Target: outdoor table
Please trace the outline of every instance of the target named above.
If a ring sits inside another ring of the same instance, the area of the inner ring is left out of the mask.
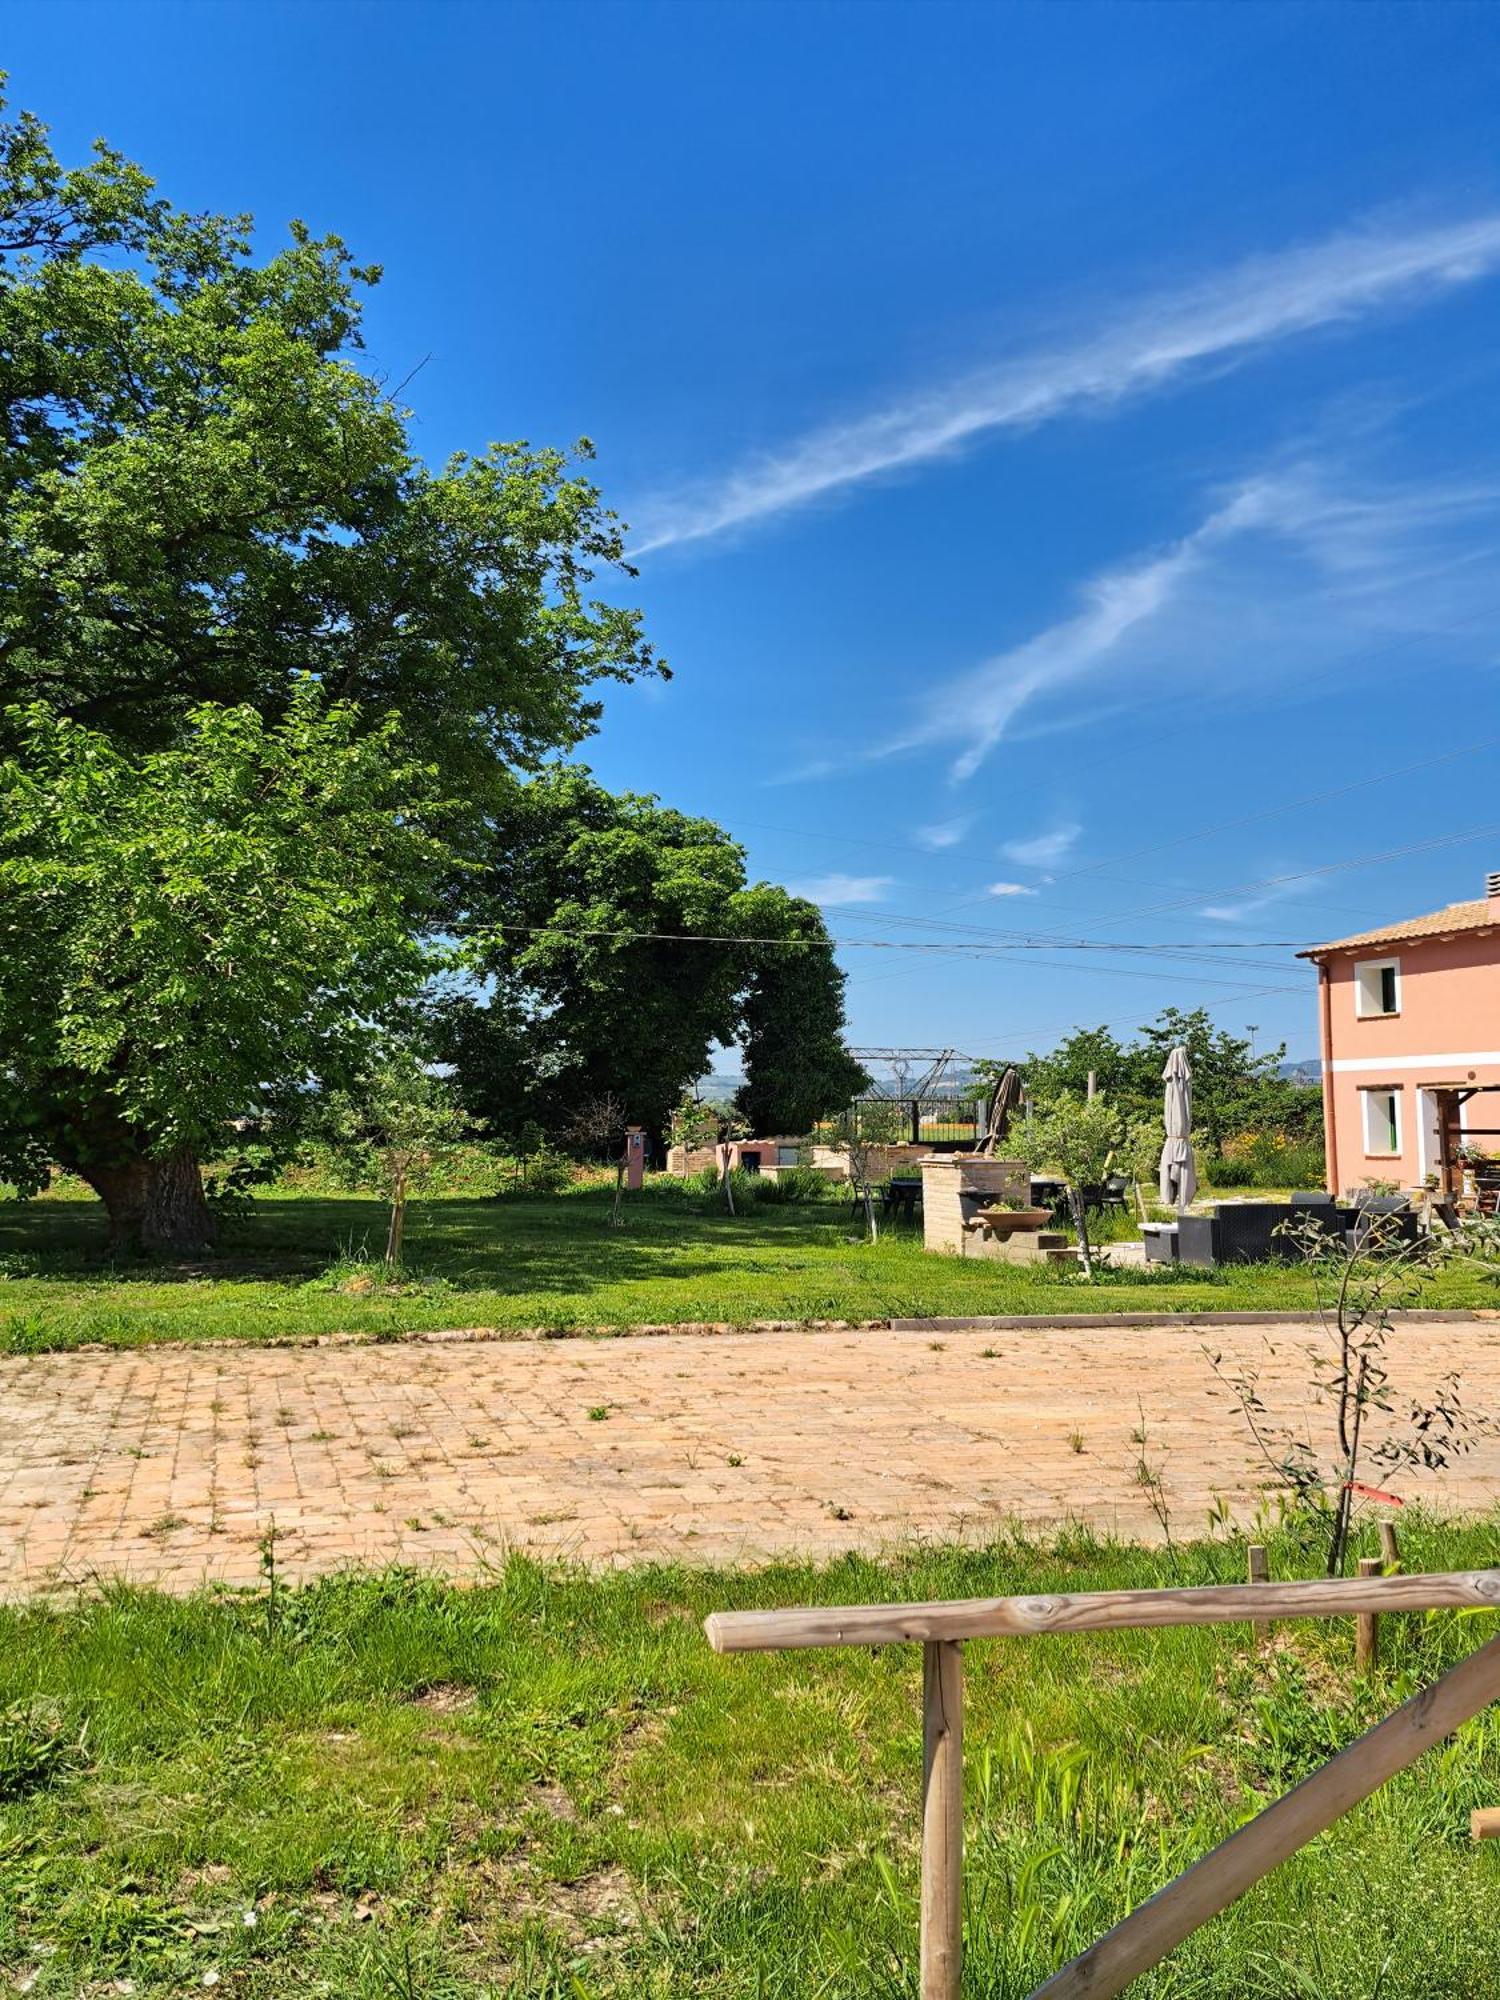
[[[907,1220],[915,1221],[916,1206],[921,1197],[922,1185],[920,1178],[902,1177],[892,1177],[886,1185],[882,1197],[883,1210],[887,1215],[897,1210]]]

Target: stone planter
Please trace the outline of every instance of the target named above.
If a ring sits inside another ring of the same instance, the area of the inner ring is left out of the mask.
[[[1020,1233],[1034,1233],[1045,1229],[1051,1220],[1050,1210],[1040,1208],[1012,1209],[998,1208],[984,1208],[977,1211],[974,1219],[983,1224],[986,1229],[997,1236],[1008,1236]]]

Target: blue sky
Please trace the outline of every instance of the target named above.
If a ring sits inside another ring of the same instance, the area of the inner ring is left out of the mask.
[[[1125,1032],[1173,1002],[1313,1053],[1312,976],[1285,948],[1477,894],[1500,857],[1500,165],[1494,149],[1500,14],[1493,6],[1093,5],[375,4],[13,4],[5,14],[13,97],[49,119],[66,156],[104,132],[186,204],[255,211],[267,244],[295,214],[386,267],[368,318],[373,360],[408,389],[429,457],[496,438],[595,439],[605,493],[632,524],[648,627],[676,671],[669,687],[616,694],[588,759],[602,778],[717,817],[747,844],[753,870],[823,899],[836,935],[952,949],[845,948],[853,1038],[1009,1054],[1104,1020]],[[1066,950],[1048,940],[1179,946],[1175,955]]]

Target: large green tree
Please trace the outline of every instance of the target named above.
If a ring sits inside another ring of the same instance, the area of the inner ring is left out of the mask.
[[[843,980],[818,909],[769,884],[746,885],[743,851],[719,826],[635,794],[609,794],[580,767],[555,767],[514,790],[492,828],[491,859],[471,888],[473,965],[484,981],[484,996],[457,995],[440,1010],[442,1047],[459,1071],[464,1102],[503,1132],[531,1119],[560,1130],[582,1104],[611,1097],[631,1120],[661,1134],[685,1089],[705,1072],[713,1047],[739,1041],[745,1054],[748,1093],[761,1129],[800,1130],[846,1100],[863,1075],[843,1052]]]
[[[215,1236],[197,1163],[274,1089],[339,1076],[362,1063],[368,1024],[414,996],[428,973],[428,955],[412,932],[411,911],[430,902],[450,864],[428,769],[404,756],[394,722],[360,735],[350,708],[329,708],[306,682],[281,720],[267,725],[252,709],[203,705],[186,718],[180,742],[131,755],[103,735],[36,706],[14,719],[19,745],[0,773],[0,1176],[35,1188],[55,1161],[80,1173],[106,1201],[116,1247],[202,1252]]]
[[[406,412],[360,360],[360,308],[376,271],[356,265],[341,241],[294,226],[285,248],[258,261],[246,219],[182,214],[160,198],[143,172],[102,145],[84,167],[64,169],[34,116],[0,123],[0,740],[20,788],[58,753],[36,706],[97,741],[118,797],[130,792],[138,844],[113,864],[126,878],[143,855],[170,850],[182,817],[156,755],[192,745],[234,784],[243,759],[204,716],[208,706],[251,719],[274,738],[310,685],[336,707],[347,743],[382,741],[397,767],[425,766],[424,797],[448,801],[455,848],[484,848],[516,773],[580,742],[598,717],[597,683],[656,670],[635,614],[590,594],[597,566],[623,566],[619,525],[563,453],[504,443],[430,470],[409,445]],[[183,977],[188,944],[211,945],[207,919],[192,919],[176,951],[99,961],[81,990],[70,978],[84,942],[47,931],[27,945],[27,977],[7,983],[0,1036],[9,1151],[78,1159],[106,1140],[111,1172],[96,1176],[120,1236],[195,1250],[210,1230],[194,1202],[164,1190],[197,1187],[197,1157],[257,1063],[217,1067],[232,982],[206,989]],[[306,960],[254,996],[271,1012],[263,1059],[290,1057],[300,1018],[322,1019],[340,989]],[[304,742],[301,839],[367,876],[386,865],[388,842],[351,852],[324,813],[326,747]],[[463,917],[466,873],[456,864],[420,884],[394,877],[408,939]],[[342,987],[373,1005],[383,984],[353,968]],[[87,864],[105,895],[112,864],[96,844]],[[37,866],[64,867],[31,820]],[[95,1049],[81,1007],[113,1023]],[[18,922],[29,908],[14,873],[6,890]],[[127,1083],[155,1065],[160,1088]]]
[[[737,916],[744,936],[778,941],[747,948],[748,985],[744,991],[741,1034],[746,1078],[735,1100],[753,1133],[809,1133],[820,1118],[840,1111],[871,1084],[869,1075],[847,1051],[844,1032],[844,974],[835,961],[821,913],[814,904],[760,884],[739,898]]]

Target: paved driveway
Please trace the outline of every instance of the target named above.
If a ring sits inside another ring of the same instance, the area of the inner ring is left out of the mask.
[[[102,1573],[186,1589],[206,1579],[254,1582],[261,1539],[274,1521],[283,1575],[399,1559],[469,1574],[513,1548],[601,1563],[663,1557],[719,1563],[983,1537],[1010,1523],[1039,1529],[1078,1520],[1136,1538],[1161,1534],[1138,1463],[1160,1470],[1174,1534],[1197,1533],[1215,1493],[1252,1506],[1259,1475],[1232,1404],[1216,1390],[1202,1348],[1264,1359],[1263,1393],[1295,1405],[1311,1329],[1202,1328],[1176,1323],[1151,1327],[990,1332],[800,1332],[282,1349],[219,1346],[0,1359],[0,1590],[13,1594]],[[1500,1324],[1413,1325],[1399,1334],[1403,1388],[1462,1365],[1470,1404],[1500,1410]],[[1401,1491],[1463,1509],[1489,1507],[1500,1493],[1500,1440],[1437,1481],[1404,1481]]]

